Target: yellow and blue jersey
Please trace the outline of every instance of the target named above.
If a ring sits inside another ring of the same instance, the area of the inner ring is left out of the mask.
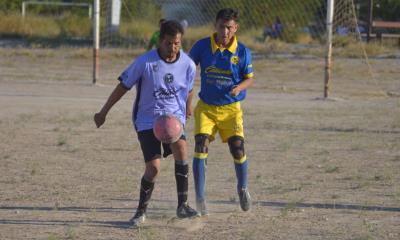
[[[252,59],[250,50],[241,43],[237,41],[236,37],[229,48],[219,48],[215,40],[215,34],[210,37],[202,39],[195,43],[191,50],[189,55],[197,65],[200,64],[201,70],[201,88],[199,94],[200,99],[206,103],[212,105],[225,105],[243,100],[246,96],[246,90],[241,91],[239,95],[235,96],[231,96],[229,93],[232,88],[237,85],[245,79],[253,77]]]

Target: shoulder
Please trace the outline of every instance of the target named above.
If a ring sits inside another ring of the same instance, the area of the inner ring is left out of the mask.
[[[136,62],[141,63],[154,62],[152,61],[158,60],[159,56],[158,57],[157,49],[153,49],[139,56],[136,60]]]
[[[250,54],[251,52],[249,48],[241,42],[238,41],[238,51],[242,53],[246,53]]]
[[[210,37],[205,37],[207,38],[203,38],[199,40],[196,42],[195,43],[193,46],[193,48],[204,47],[208,45],[211,46],[211,41]]]
[[[196,68],[196,66],[194,62],[189,56],[188,54],[182,51],[180,53],[180,57],[182,61],[180,61],[189,65],[188,67],[192,68]]]
[[[237,54],[239,58],[246,61],[246,62],[250,61],[251,63],[252,55],[251,50],[242,43],[240,42],[238,42]]]
[[[127,68],[127,70],[132,71],[136,73],[140,73],[140,74],[153,63],[157,61],[158,54],[157,54],[156,50],[151,50],[135,58]]]

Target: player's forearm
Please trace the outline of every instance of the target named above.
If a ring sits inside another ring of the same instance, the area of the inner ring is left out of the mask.
[[[186,119],[187,119],[191,118],[192,114],[192,103],[193,95],[193,91],[192,89],[189,93],[186,103]]]
[[[186,103],[187,108],[188,106],[192,106],[193,94],[193,90],[191,90],[188,95],[188,97]]]
[[[238,85],[237,87],[241,90],[240,91],[244,90],[250,87],[253,83],[253,78],[248,78],[246,79],[239,84]]]
[[[114,104],[118,102],[121,98],[127,91],[127,89],[123,88],[121,84],[118,84],[111,94],[102,108],[100,112],[102,114],[105,116],[107,114]]]

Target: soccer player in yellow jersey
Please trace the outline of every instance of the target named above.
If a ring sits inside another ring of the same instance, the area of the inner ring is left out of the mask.
[[[244,147],[243,114],[240,102],[246,97],[246,89],[253,83],[253,74],[252,59],[250,50],[236,39],[236,34],[238,27],[238,12],[232,9],[222,9],[217,13],[215,25],[216,31],[212,36],[202,39],[195,43],[191,50],[189,55],[197,65],[200,64],[201,72],[201,88],[199,94],[200,99],[197,104],[194,112],[195,118],[195,153],[193,161],[193,167],[196,195],[196,203],[198,212],[204,215],[208,214],[206,206],[205,189],[205,175],[209,143],[215,139],[216,132],[220,134],[222,141],[228,143],[234,162],[237,179],[237,190],[240,201],[240,205],[243,211],[248,211],[251,205],[251,201],[247,183],[248,161],[245,152]]]

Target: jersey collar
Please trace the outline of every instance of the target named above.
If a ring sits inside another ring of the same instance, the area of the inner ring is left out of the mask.
[[[237,48],[238,44],[236,36],[234,36],[234,39],[231,45],[227,48],[220,48],[216,43],[215,39],[216,33],[214,33],[211,37],[211,42],[212,52],[214,55],[216,51],[218,48],[222,52],[226,49],[233,54],[235,53]]]
[[[157,48],[157,53],[160,59],[166,63],[168,64],[172,64],[178,61],[180,57],[180,55],[181,49],[177,54],[176,59],[172,62],[168,62],[163,58],[161,56],[160,52],[160,48]]]

